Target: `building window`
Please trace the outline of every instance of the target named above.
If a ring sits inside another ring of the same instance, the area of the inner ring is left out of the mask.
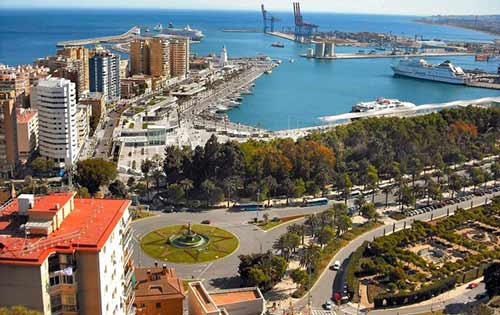
[[[161,308],[161,303],[157,302],[159,303],[156,303],[156,308]]]
[[[60,285],[58,284],[60,284],[60,280],[59,275],[55,275],[57,276],[50,277],[50,286]]]

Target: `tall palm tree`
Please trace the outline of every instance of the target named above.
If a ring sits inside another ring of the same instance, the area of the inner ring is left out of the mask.
[[[361,193],[354,201],[355,206],[357,207],[358,213],[360,213],[361,209],[366,202],[365,198]]]
[[[310,272],[312,272],[315,268],[319,259],[321,254],[321,250],[318,246],[313,244],[310,244],[305,247],[304,248],[300,256],[299,262],[301,266],[305,268]]]
[[[390,186],[386,186],[382,188],[382,191],[385,195],[385,208],[389,207],[388,206],[388,197],[391,192],[392,192],[392,188]]]

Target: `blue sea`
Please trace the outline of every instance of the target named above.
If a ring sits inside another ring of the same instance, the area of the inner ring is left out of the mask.
[[[253,95],[246,96],[241,106],[229,113],[230,118],[235,121],[276,130],[291,127],[301,127],[322,124],[318,117],[348,112],[354,103],[372,100],[378,97],[397,98],[419,104],[433,103],[500,95],[499,91],[473,88],[409,79],[393,77],[390,66],[396,60],[388,59],[319,61],[300,58],[300,54],[305,52],[309,46],[281,40],[287,46],[283,49],[271,47],[271,43],[280,39],[260,33],[227,33],[223,29],[261,29],[262,25],[260,12],[225,11],[141,10],[21,10],[3,9],[0,13],[0,63],[11,64],[32,63],[35,58],[54,54],[56,41],[120,34],[135,25],[152,25],[173,23],[180,28],[187,24],[204,32],[206,36],[202,43],[192,45],[192,52],[203,55],[213,52],[218,53],[224,44],[228,49],[229,57],[252,56],[264,53],[285,62],[271,74],[261,77],[256,83]],[[359,31],[383,32],[408,36],[421,35],[427,39],[489,41],[496,39],[493,35],[457,28],[423,24],[414,22],[417,17],[384,15],[310,13],[303,10],[304,19],[321,26],[320,30]],[[480,68],[491,72],[496,71],[498,63],[475,62],[473,57],[453,57],[450,61],[466,69]],[[293,13],[289,12],[272,12],[283,20],[277,26],[277,30],[293,25]],[[357,51],[358,48],[338,47],[337,52]],[[435,63],[445,60],[441,58],[428,58],[429,62]],[[295,58],[295,63],[288,63],[288,58]]]

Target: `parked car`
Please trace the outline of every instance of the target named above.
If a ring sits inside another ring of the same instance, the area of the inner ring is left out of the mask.
[[[478,287],[479,284],[477,282],[473,282],[471,283],[466,287],[469,289],[473,289],[477,287]]]
[[[209,220],[204,220],[200,223],[203,224],[208,225],[212,222]]]
[[[327,301],[323,304],[323,308],[326,310],[331,310],[332,308],[332,302],[329,300]]]

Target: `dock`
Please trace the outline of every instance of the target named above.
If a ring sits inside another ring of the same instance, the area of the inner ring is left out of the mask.
[[[319,119],[325,123],[329,123],[334,124],[339,123],[343,123],[357,119],[378,117],[411,116],[422,115],[438,111],[443,109],[450,108],[473,106],[500,106],[500,97],[487,97],[478,99],[453,101],[448,103],[430,104],[419,105],[412,108],[404,109],[390,109],[378,111],[347,113],[338,115],[318,117]]]
[[[466,81],[465,85],[471,87],[484,88],[489,89],[493,89],[500,90],[500,83],[492,83],[476,81]]]
[[[57,43],[57,47],[76,46],[81,46],[101,43],[104,42],[116,42],[125,41],[135,36],[138,36],[140,29],[138,26],[135,26],[123,34],[118,35],[106,36],[93,38],[76,40],[62,41]]]
[[[472,53],[449,52],[447,53],[428,53],[406,54],[350,54],[344,53],[336,54],[333,56],[326,56],[322,57],[310,56],[306,54],[301,54],[300,56],[305,58],[312,59],[324,59],[328,60],[343,59],[361,59],[384,58],[403,58],[407,57],[411,58],[426,57],[440,57],[463,56],[473,56],[476,54]]]
[[[280,32],[274,31],[276,32],[266,32],[266,34],[272,35],[278,37],[288,40],[293,41],[295,41],[295,38],[293,34],[291,34]]]

